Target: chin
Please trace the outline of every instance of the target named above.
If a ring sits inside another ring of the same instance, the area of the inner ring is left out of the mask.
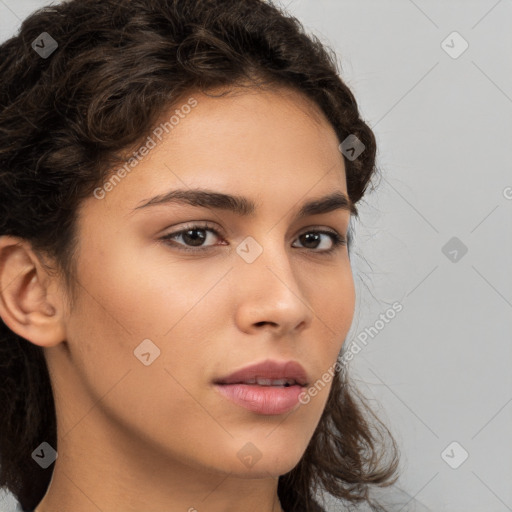
[[[237,445],[235,460],[231,459],[228,463],[228,472],[241,478],[267,478],[271,476],[276,478],[289,472],[298,464],[307,446],[300,442],[294,442],[289,438],[287,443],[281,439],[276,439],[279,444],[275,446],[271,443],[262,439],[261,442],[254,441],[254,444],[249,441],[245,442],[240,449]]]

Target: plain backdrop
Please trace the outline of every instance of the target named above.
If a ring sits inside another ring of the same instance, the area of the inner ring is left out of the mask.
[[[512,512],[512,342],[512,65],[512,2],[505,0],[281,0],[283,6],[337,53],[342,76],[356,96],[363,117],[374,130],[378,144],[378,165],[383,176],[359,207],[361,218],[354,223],[355,248],[352,256],[358,296],[356,315],[346,343],[366,339],[350,365],[350,372],[394,433],[402,452],[401,477],[390,498],[400,497],[403,511],[418,510],[441,512]],[[15,34],[22,20],[32,11],[49,3],[43,0],[0,0],[0,40]],[[396,301],[403,309],[385,323],[381,319]],[[16,503],[7,496],[0,510],[13,511]],[[341,510],[341,505],[331,501],[330,510]]]

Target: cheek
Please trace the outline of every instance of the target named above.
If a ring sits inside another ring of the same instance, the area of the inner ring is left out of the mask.
[[[78,272],[80,285],[78,301],[68,324],[68,337],[74,361],[78,368],[83,382],[95,401],[111,389],[107,399],[101,402],[102,407],[111,407],[119,419],[148,426],[148,418],[166,418],[167,429],[172,422],[172,430],[187,432],[187,422],[196,421],[199,426],[205,422],[204,412],[190,396],[204,391],[204,382],[213,362],[220,358],[212,341],[212,332],[221,332],[226,325],[226,312],[219,311],[219,304],[227,304],[228,290],[218,280],[230,268],[182,261],[169,256],[163,251],[158,251],[159,258],[150,259],[148,254],[126,245],[116,244],[109,245],[92,244],[81,254]],[[122,378],[122,384],[115,385]]]
[[[79,272],[84,290],[92,301],[85,306],[92,311],[91,315],[105,317],[106,323],[115,322],[134,338],[132,340],[166,336],[175,325],[198,304],[223,273],[219,265],[207,265],[203,262],[181,259],[166,251],[165,246],[157,247],[148,243],[143,247],[138,246],[136,241],[121,243],[113,237],[108,244],[91,244],[81,257],[81,267]]]
[[[326,348],[330,352],[328,358],[336,357],[341,348],[347,334],[350,329],[353,320],[355,308],[355,288],[354,281],[350,267],[348,265],[337,272],[337,278],[326,281],[321,290],[315,295],[316,299],[312,304],[319,322],[321,326],[325,328],[331,341]]]
[[[199,446],[205,431],[216,432],[219,427],[193,397],[203,400],[204,384],[201,380],[209,368],[201,352],[201,347],[195,344],[192,321],[186,317],[166,336],[159,336],[157,331],[167,331],[190,307],[187,301],[176,300],[169,296],[163,303],[172,314],[164,314],[140,291],[132,300],[130,283],[121,280],[121,289],[105,287],[96,289],[89,280],[91,294],[84,292],[69,323],[68,339],[71,346],[71,353],[76,370],[76,385],[80,392],[74,393],[83,410],[75,416],[80,419],[87,410],[91,411],[76,432],[76,436],[84,428],[107,417],[115,429],[120,428],[133,439],[146,440],[161,451],[187,458],[188,454]],[[146,323],[148,327],[135,329],[134,326]],[[196,440],[191,448],[190,438]],[[159,318],[160,325],[154,324]]]

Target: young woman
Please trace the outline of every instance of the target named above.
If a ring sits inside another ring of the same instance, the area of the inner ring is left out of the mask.
[[[349,384],[342,349],[354,315],[355,291],[350,262],[350,220],[375,171],[376,142],[372,132],[359,115],[355,97],[339,77],[334,55],[312,36],[306,35],[299,22],[268,2],[255,0],[73,0],[38,11],[24,21],[19,34],[1,45],[0,120],[0,425],[1,482],[27,510],[39,512],[87,511],[292,512],[321,510],[319,495],[326,491],[346,504],[369,503],[374,511],[382,508],[370,499],[370,487],[392,483],[398,465],[395,441]]]

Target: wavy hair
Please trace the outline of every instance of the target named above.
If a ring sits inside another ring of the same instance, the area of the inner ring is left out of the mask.
[[[354,160],[345,159],[348,194],[354,205],[362,198],[375,172],[376,140],[369,126],[361,119],[355,97],[340,77],[335,54],[314,35],[308,35],[299,21],[271,2],[258,0],[72,0],[39,9],[24,20],[17,35],[0,44],[0,234],[20,237],[29,241],[36,253],[50,256],[72,289],[77,241],[76,220],[79,204],[112,174],[113,166],[125,161],[126,152],[145,138],[162,114],[188,92],[240,86],[286,86],[304,94],[322,110],[341,141],[353,134],[366,146],[362,154]],[[380,505],[372,502],[369,491],[372,485],[392,485],[398,466],[398,448],[389,430],[380,422],[341,368],[335,372],[326,407],[303,457],[291,471],[278,479],[278,494],[284,509],[295,512],[319,510],[315,492],[325,491],[350,505],[365,502],[380,511]],[[24,509],[34,509],[47,491],[53,470],[38,468],[30,456],[42,438],[57,447],[56,416],[51,383],[42,348],[18,336],[0,320],[0,486],[12,492]],[[58,48],[44,59],[31,45],[45,31],[58,43]]]

